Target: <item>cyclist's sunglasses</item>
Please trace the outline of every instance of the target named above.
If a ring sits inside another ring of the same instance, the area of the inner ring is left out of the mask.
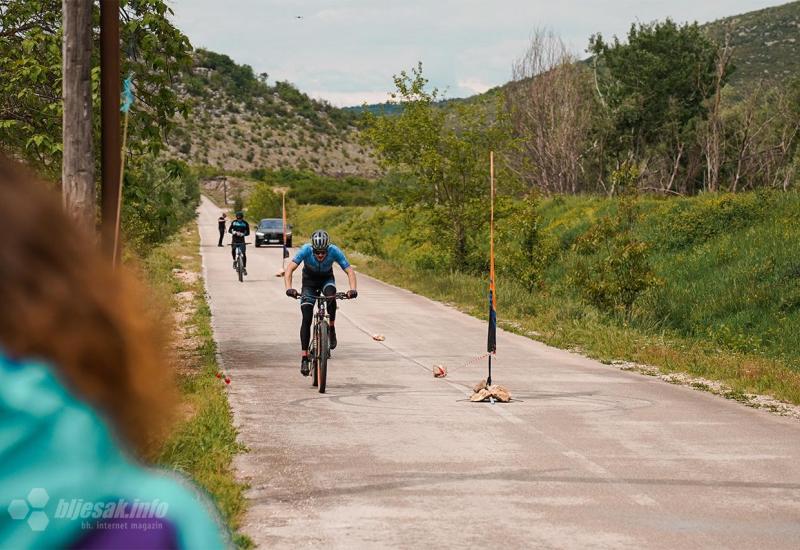
[[[327,250],[313,250],[313,253],[314,255],[319,257],[323,257],[327,255]]]

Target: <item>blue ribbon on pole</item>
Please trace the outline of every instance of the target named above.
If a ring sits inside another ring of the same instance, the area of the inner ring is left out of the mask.
[[[134,101],[134,96],[132,91],[133,75],[134,74],[130,74],[123,82],[123,87],[121,95],[122,97],[121,112],[125,113],[129,112],[130,108]]]

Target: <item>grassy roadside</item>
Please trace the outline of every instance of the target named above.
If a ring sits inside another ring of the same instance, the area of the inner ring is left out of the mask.
[[[782,361],[751,354],[726,351],[704,341],[660,335],[649,335],[630,327],[608,323],[600,316],[585,315],[578,323],[573,312],[561,308],[558,301],[545,296],[534,306],[530,306],[530,299],[524,300],[527,293],[516,281],[498,280],[498,322],[503,329],[561,348],[574,350],[607,364],[622,361],[657,367],[662,373],[684,373],[724,383],[728,388],[718,393],[757,407],[756,401],[746,394],[766,394],[794,404],[800,404],[800,373]],[[447,303],[470,315],[485,319],[487,315],[485,304],[486,281],[480,278],[459,273],[442,273],[402,266],[390,261],[354,253],[352,260],[361,272],[435,300]],[[648,369],[630,368],[651,374]]]
[[[211,312],[206,300],[199,251],[199,236],[195,223],[190,223],[164,245],[158,247],[145,259],[144,266],[151,285],[160,303],[168,304],[170,310],[175,312],[176,347],[179,355],[175,358],[179,387],[184,400],[180,407],[182,418],[173,435],[166,444],[159,459],[160,464],[185,472],[208,491],[233,534],[233,541],[238,547],[249,548],[253,546],[252,540],[237,531],[241,517],[246,507],[244,492],[245,486],[235,480],[232,469],[233,456],[244,450],[237,440],[223,383],[215,375],[219,370],[216,358],[216,347],[211,330]]]
[[[607,363],[652,374],[655,367],[672,381],[691,376],[724,384],[723,396],[759,404],[750,394],[769,395],[786,402],[800,404],[800,224],[800,194],[752,193],[735,195],[707,195],[679,199],[641,198],[638,207],[643,216],[632,232],[650,246],[649,260],[659,282],[638,298],[629,319],[610,313],[587,302],[575,281],[576,267],[588,257],[574,244],[592,233],[599,220],[618,211],[617,201],[598,197],[555,197],[542,201],[536,212],[543,262],[537,273],[540,283],[533,287],[524,280],[528,259],[519,253],[524,213],[511,211],[498,221],[498,315],[505,328],[557,347],[575,350]],[[485,319],[486,279],[477,263],[470,273],[452,271],[443,260],[444,243],[426,224],[423,214],[410,218],[389,207],[330,207],[315,205],[300,209],[293,218],[297,236],[323,226],[350,255],[355,251],[365,254],[357,260],[359,270],[390,283],[455,306],[472,315]],[[468,251],[479,259],[488,257],[488,230],[484,227],[475,229]]]

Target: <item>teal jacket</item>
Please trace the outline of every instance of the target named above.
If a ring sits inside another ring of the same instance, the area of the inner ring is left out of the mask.
[[[153,520],[170,525],[181,548],[221,548],[230,545],[230,540],[211,502],[191,484],[176,474],[144,467],[128,456],[113,436],[107,424],[94,409],[71,393],[45,364],[32,361],[17,362],[0,353],[0,548],[50,548],[71,546],[90,534],[98,521],[109,524],[127,517],[125,528],[146,530]],[[121,533],[115,540],[126,540],[125,534]],[[137,533],[129,533],[133,542]]]

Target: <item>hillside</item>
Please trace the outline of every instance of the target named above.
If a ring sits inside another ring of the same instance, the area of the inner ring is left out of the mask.
[[[738,90],[745,90],[762,82],[769,84],[781,82],[800,75],[800,0],[783,5],[729,17],[706,24],[702,26],[715,40],[721,43],[724,39],[726,32],[730,33],[731,43],[734,48],[733,63],[736,69],[728,84]],[[396,105],[385,103],[349,107],[345,110],[355,113],[366,111],[376,114],[395,115],[402,109]],[[452,102],[479,100],[492,96],[506,86],[502,85],[480,94],[466,98],[447,99],[441,102],[444,107]],[[592,59],[587,57],[586,63]]]
[[[720,42],[729,31],[734,52],[733,61],[736,69],[729,83],[736,88],[749,88],[761,81],[768,83],[777,83],[795,76],[800,76],[800,0],[787,4],[726,18],[704,25],[709,34]]]
[[[374,178],[379,172],[375,160],[366,146],[360,143],[356,126],[357,115],[310,98],[288,82],[277,82],[273,85],[267,84],[267,75],[256,76],[250,66],[236,64],[227,56],[200,49],[195,52],[192,69],[180,76],[178,90],[189,106],[188,116],[179,118],[177,128],[168,138],[169,155],[196,164],[212,166],[228,171],[249,171],[260,168],[275,169],[288,168],[311,171],[330,176],[354,175]]]

